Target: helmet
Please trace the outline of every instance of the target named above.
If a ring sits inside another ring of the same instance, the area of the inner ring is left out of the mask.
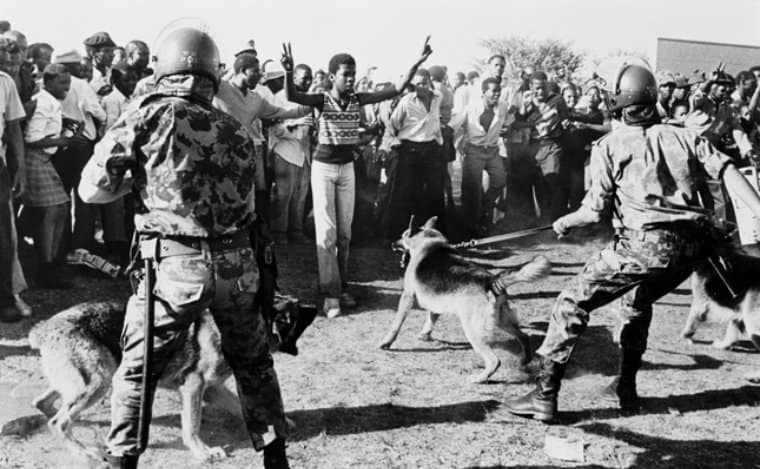
[[[219,83],[219,78],[218,74],[220,61],[218,48],[209,34],[193,27],[183,27],[167,34],[158,46],[156,55],[157,61],[155,68],[156,81],[160,81],[164,77],[176,74],[187,73],[205,76],[213,81],[217,88]]]
[[[640,104],[656,104],[658,93],[657,81],[647,62],[642,59],[631,57],[620,57],[599,65],[596,76],[606,93],[607,108],[611,111],[615,111],[631,105]]]

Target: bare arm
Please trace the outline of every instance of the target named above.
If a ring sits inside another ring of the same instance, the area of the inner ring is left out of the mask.
[[[317,107],[320,111],[324,99],[322,93],[305,93],[297,91],[293,82],[293,76],[292,76],[294,64],[292,50],[290,43],[283,43],[283,53],[280,60],[285,72],[285,83],[288,99],[292,102],[306,106]]]
[[[15,120],[6,123],[6,136],[8,149],[7,156],[9,169],[13,175],[12,189],[17,198],[24,194],[26,187],[26,174],[23,135],[20,125],[20,120]]]
[[[420,65],[425,62],[432,53],[432,49],[429,45],[430,36],[427,36],[420,58],[415,62],[400,81],[387,89],[374,92],[357,93],[356,95],[358,100],[361,105],[371,104],[394,98],[403,92],[409,84],[416,73]]]

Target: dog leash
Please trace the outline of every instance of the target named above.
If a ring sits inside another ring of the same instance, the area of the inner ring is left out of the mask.
[[[452,247],[459,249],[462,248],[471,248],[484,245],[493,244],[509,240],[537,234],[541,232],[551,230],[553,229],[552,225],[547,225],[539,227],[526,229],[504,234],[477,239],[473,239],[452,245]]]

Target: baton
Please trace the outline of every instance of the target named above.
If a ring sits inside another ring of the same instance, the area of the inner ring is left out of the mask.
[[[539,227],[526,229],[500,235],[477,239],[472,239],[468,241],[461,242],[453,245],[454,248],[470,248],[478,246],[498,243],[504,241],[537,234],[541,232],[553,229],[552,224]]]
[[[140,452],[144,451],[147,447],[151,414],[152,402],[150,388],[150,376],[152,371],[154,328],[154,319],[155,313],[154,309],[153,286],[155,282],[153,264],[153,252],[144,259],[145,274],[144,281],[144,299],[145,303],[144,318],[143,359],[139,415],[138,428],[138,447]]]

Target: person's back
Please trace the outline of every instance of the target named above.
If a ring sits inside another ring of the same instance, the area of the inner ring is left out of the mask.
[[[136,229],[141,232],[155,232],[163,234],[202,237],[217,237],[234,233],[247,227],[253,220],[253,150],[250,141],[240,123],[227,114],[187,98],[167,95],[161,89],[134,102],[97,147],[101,151],[114,152],[114,148],[121,144],[119,134],[134,132],[144,122],[154,125],[141,148],[137,162],[141,168],[136,176],[138,182],[142,178],[143,200],[148,212],[136,216]]]
[[[602,158],[592,159],[592,178],[600,182],[591,186],[590,191],[614,185],[615,205],[613,224],[633,229],[641,229],[650,225],[677,221],[703,219],[706,215],[700,204],[695,190],[705,175],[695,170],[701,162],[709,173],[718,173],[725,163],[721,158],[714,158],[705,140],[701,139],[695,131],[664,124],[656,124],[648,127],[622,125],[595,143],[594,151],[598,151]]]

